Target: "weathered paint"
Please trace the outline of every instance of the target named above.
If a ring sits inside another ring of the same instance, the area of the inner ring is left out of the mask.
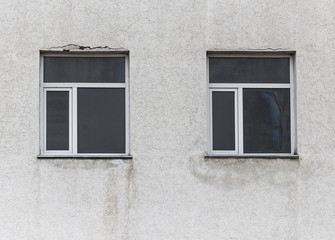
[[[335,101],[335,21],[334,16],[335,2],[323,0],[264,1],[260,0],[217,0],[123,1],[119,0],[83,1],[68,0],[48,1],[1,1],[0,18],[0,187],[0,239],[64,239],[68,240],[101,239],[156,239],[335,239],[335,174],[334,149],[335,115],[333,109]],[[37,160],[39,149],[39,50],[62,50],[111,51],[129,50],[130,66],[130,149],[134,160]],[[206,50],[251,51],[296,51],[298,153],[301,160],[269,159],[204,159],[207,148],[207,109]]]

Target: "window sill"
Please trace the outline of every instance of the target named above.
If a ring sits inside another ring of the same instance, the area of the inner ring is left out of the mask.
[[[84,160],[99,159],[105,160],[108,159],[131,159],[134,157],[131,155],[45,155],[41,154],[36,157],[39,159],[80,159]]]
[[[265,154],[259,155],[255,154],[243,155],[229,155],[211,154],[207,154],[206,153],[205,158],[224,158],[222,159],[233,158],[235,159],[240,158],[250,158],[267,159],[299,159],[299,155],[293,154]]]

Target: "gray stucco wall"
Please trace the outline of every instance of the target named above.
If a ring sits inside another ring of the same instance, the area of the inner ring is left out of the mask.
[[[74,0],[1,1],[0,18],[0,224],[0,239],[83,239],[211,239],[335,239],[335,177],[334,149],[335,115],[333,110],[335,102],[335,18],[335,2],[323,0],[296,0],[292,1],[274,0],[225,0],[115,1],[78,1]],[[134,160],[36,160],[39,153],[39,53],[41,49],[57,48],[69,44],[94,47],[105,46],[128,49],[130,62],[130,150]],[[252,50],[261,51],[296,50],[296,64],[298,149],[300,160],[272,159],[207,159],[203,157],[207,149],[207,109],[206,54],[207,50]]]

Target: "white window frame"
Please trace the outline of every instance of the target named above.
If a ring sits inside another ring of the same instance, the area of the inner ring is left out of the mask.
[[[212,100],[213,92],[233,92],[234,94],[234,108],[235,128],[235,149],[233,150],[222,151],[220,150],[215,150],[215,153],[220,154],[238,154],[238,137],[237,139],[236,134],[239,130],[238,128],[238,124],[236,124],[236,122],[238,118],[238,101],[237,97],[238,93],[237,94],[238,89],[236,88],[215,89],[209,89],[210,93],[209,92],[210,104],[210,108],[211,118],[213,113],[212,109],[213,105],[212,104]],[[211,146],[213,146],[213,127],[211,123],[210,128],[210,136]]]
[[[294,58],[293,54],[271,54],[265,53],[256,54],[258,53],[246,54],[221,54],[207,54],[207,68],[208,110],[208,154],[210,156],[246,157],[285,157],[296,156],[297,149],[296,148],[296,118],[295,91],[294,68]],[[276,89],[281,88],[290,89],[290,117],[291,151],[290,153],[244,153],[243,150],[243,88],[262,88]],[[241,57],[264,58],[289,58],[290,64],[290,83],[209,83],[209,58],[214,58],[216,57],[222,57],[237,58]],[[235,102],[235,125],[235,151],[227,151],[213,150],[213,145],[212,106],[212,92],[217,91],[228,91],[232,90],[236,91]]]
[[[111,54],[83,53],[75,54],[71,53],[67,54],[61,53],[41,53],[40,58],[40,157],[79,157],[118,157],[129,156],[129,82],[129,58],[128,54],[117,54],[109,53]],[[77,153],[77,90],[79,88],[125,88],[125,153]],[[78,82],[68,83],[44,83],[44,57],[93,57],[125,57],[125,83],[82,83]],[[46,150],[46,91],[69,91],[69,145],[69,151],[59,150]]]

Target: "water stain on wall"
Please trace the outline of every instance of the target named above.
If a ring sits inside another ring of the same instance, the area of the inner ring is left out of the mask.
[[[212,185],[227,190],[241,189],[249,185],[266,183],[278,187],[287,187],[297,182],[299,171],[299,162],[290,160],[280,159],[219,159],[205,158],[202,156],[199,155],[190,157],[189,162],[190,171],[193,176],[203,183]]]

